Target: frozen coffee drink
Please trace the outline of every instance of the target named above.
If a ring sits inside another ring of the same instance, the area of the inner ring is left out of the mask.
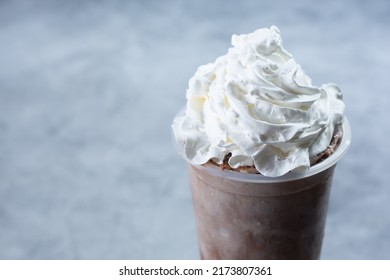
[[[348,149],[351,138],[349,123],[345,117],[341,90],[334,84],[314,85],[290,53],[283,48],[281,34],[277,27],[273,26],[247,34],[232,36],[232,46],[225,55],[206,65],[200,66],[189,82],[186,107],[176,117],[172,126],[178,152],[188,161],[190,182],[199,242],[201,259],[318,259],[320,256],[332,179],[336,164]]]

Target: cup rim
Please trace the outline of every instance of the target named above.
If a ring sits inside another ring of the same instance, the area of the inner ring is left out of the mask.
[[[217,166],[209,164],[207,165],[195,165],[189,162],[193,166],[200,169],[217,176],[222,177],[226,179],[234,180],[243,182],[262,183],[277,183],[296,180],[306,178],[312,176],[321,172],[331,167],[337,163],[345,154],[349,148],[351,143],[351,128],[348,119],[344,117],[342,128],[343,132],[341,141],[335,152],[333,153],[327,158],[321,162],[314,165],[310,167],[308,171],[300,172],[293,171],[281,176],[275,177],[271,177],[260,174],[256,174],[240,172],[228,170],[222,170]]]

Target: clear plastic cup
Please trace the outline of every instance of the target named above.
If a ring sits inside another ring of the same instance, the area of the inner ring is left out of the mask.
[[[320,256],[332,179],[336,165],[346,152],[351,142],[351,132],[348,120],[344,119],[342,140],[335,152],[323,161],[311,167],[307,172],[301,173],[292,172],[280,177],[268,177],[258,174],[250,174],[227,170],[222,170],[217,166],[210,164],[199,166],[189,164],[189,174],[201,259],[318,259]]]

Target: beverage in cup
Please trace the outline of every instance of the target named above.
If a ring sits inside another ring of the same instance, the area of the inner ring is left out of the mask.
[[[274,26],[270,28],[263,28],[249,34],[233,35],[231,48],[214,62],[199,67],[189,82],[186,107],[176,116],[172,126],[177,150],[187,160],[201,259],[318,259],[320,256],[332,179],[337,162],[342,158],[350,145],[351,135],[349,123],[344,114],[344,105],[340,89],[334,83],[315,86],[290,53],[283,48],[279,29]]]

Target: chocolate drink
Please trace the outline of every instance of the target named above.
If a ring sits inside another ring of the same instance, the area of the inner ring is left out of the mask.
[[[288,51],[284,50],[280,31],[275,25],[246,34],[232,35],[231,46],[225,55],[220,56],[213,62],[200,66],[189,81],[186,97],[187,104],[177,115],[172,124],[173,135],[178,152],[190,164],[189,173],[201,255],[201,259],[318,259],[320,255],[332,177],[336,164],[348,149],[351,138],[349,123],[344,113],[345,106],[340,88],[332,83],[315,85]]]
[[[201,256],[202,259],[318,259],[320,255],[332,178],[335,165],[321,172],[309,177],[289,181],[277,182],[262,182],[258,183],[238,181],[213,175],[205,169],[190,165],[189,174]]]

